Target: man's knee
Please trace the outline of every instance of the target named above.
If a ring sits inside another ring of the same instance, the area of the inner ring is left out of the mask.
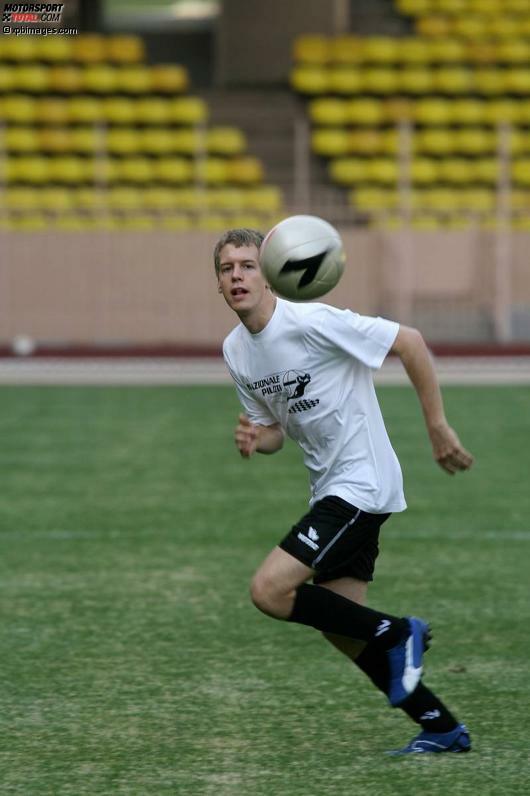
[[[250,592],[251,599],[254,605],[262,612],[272,617],[280,619],[287,619],[291,613],[294,596],[294,591],[290,592],[283,592],[275,583],[274,579],[259,571],[254,576],[251,583]]]

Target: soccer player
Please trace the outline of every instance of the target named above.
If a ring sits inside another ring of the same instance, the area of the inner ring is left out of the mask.
[[[394,753],[465,752],[471,748],[468,730],[421,681],[423,655],[430,637],[427,623],[415,617],[399,617],[366,607],[367,585],[373,578],[380,526],[394,513],[406,509],[400,466],[389,441],[373,385],[372,371],[379,368],[390,351],[399,356],[419,398],[436,461],[449,475],[469,468],[473,460],[447,422],[437,380],[424,339],[417,330],[381,318],[365,317],[321,303],[292,303],[275,296],[261,272],[258,257],[263,234],[251,229],[228,230],[215,246],[214,259],[219,291],[241,322],[224,340],[223,353],[243,408],[235,432],[235,444],[245,459],[257,452],[270,455],[282,449],[285,433],[301,446],[311,485],[310,509],[261,563],[251,582],[251,598],[257,608],[271,617],[314,627],[351,660],[385,693],[391,705],[402,709],[423,729],[409,744]]]

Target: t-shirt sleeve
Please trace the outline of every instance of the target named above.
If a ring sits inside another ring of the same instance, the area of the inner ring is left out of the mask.
[[[239,401],[245,413],[252,423],[267,426],[271,425],[278,422],[267,410],[253,395],[236,373],[230,361],[229,354],[224,346],[223,353],[226,366],[234,382]]]
[[[363,316],[348,310],[339,310],[324,305],[320,312],[318,321],[309,332],[309,336],[314,344],[326,347],[330,350],[338,349],[355,358],[370,368],[379,370],[396,338],[399,328],[399,323],[378,317]]]

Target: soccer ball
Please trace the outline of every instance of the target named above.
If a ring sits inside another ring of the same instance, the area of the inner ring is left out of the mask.
[[[302,301],[319,297],[330,291],[338,282],[344,270],[345,254],[339,233],[332,225],[319,217],[307,215],[296,215],[285,219],[272,228],[266,236],[260,248],[259,259],[263,274],[274,291],[284,298],[296,301]]]

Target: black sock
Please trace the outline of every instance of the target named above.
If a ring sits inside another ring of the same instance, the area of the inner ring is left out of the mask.
[[[412,694],[399,705],[413,721],[420,725],[425,731],[442,733],[451,731],[458,725],[458,721],[445,706],[421,681]],[[386,694],[388,689],[389,671],[387,657],[378,650],[372,647],[366,647],[355,660],[356,665],[368,676],[379,690]]]
[[[457,727],[458,721],[438,698],[424,684],[420,682],[414,691],[400,706],[407,714],[427,732],[443,733],[452,731]]]
[[[354,602],[324,587],[315,585],[303,584],[297,589],[294,606],[289,621],[311,626],[323,632],[332,633],[373,643],[381,649],[388,649],[398,643],[408,629],[408,624],[406,620],[376,611]]]

